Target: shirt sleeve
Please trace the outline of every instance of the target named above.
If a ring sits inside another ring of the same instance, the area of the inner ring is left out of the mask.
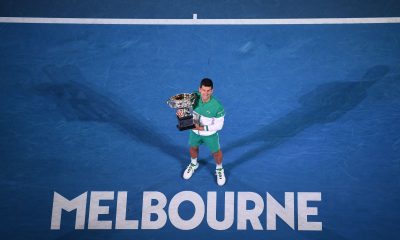
[[[196,96],[198,99],[200,96],[200,92],[196,90],[192,92],[197,95]]]
[[[223,107],[221,106],[223,105],[220,105],[217,110],[216,114],[216,118],[224,117],[225,115],[225,111]]]
[[[213,124],[204,126],[206,131],[218,131],[222,129],[224,124],[224,116],[218,118],[214,118]]]

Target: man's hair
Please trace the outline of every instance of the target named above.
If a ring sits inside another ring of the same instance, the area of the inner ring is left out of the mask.
[[[212,90],[213,88],[213,84],[212,80],[208,78],[205,78],[201,80],[200,87],[201,88],[202,86],[211,87]]]

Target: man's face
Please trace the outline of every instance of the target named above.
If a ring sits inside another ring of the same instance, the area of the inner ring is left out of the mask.
[[[201,95],[202,101],[205,102],[209,101],[210,98],[213,92],[213,89],[210,87],[205,86],[201,86],[199,89],[199,91]]]

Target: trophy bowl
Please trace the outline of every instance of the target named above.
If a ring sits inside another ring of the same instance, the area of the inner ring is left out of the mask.
[[[167,100],[167,104],[172,108],[177,109],[177,115],[178,123],[177,128],[181,131],[191,129],[193,129],[195,126],[193,118],[193,106],[196,100],[196,94],[194,93],[180,93],[182,94],[178,94],[171,97]]]

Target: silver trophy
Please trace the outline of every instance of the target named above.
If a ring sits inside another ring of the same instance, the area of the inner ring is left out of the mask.
[[[181,131],[195,128],[193,116],[193,105],[195,104],[196,98],[196,94],[194,93],[181,93],[183,94],[178,94],[171,97],[167,100],[167,104],[172,108],[177,109],[177,113],[178,123],[177,128]]]

